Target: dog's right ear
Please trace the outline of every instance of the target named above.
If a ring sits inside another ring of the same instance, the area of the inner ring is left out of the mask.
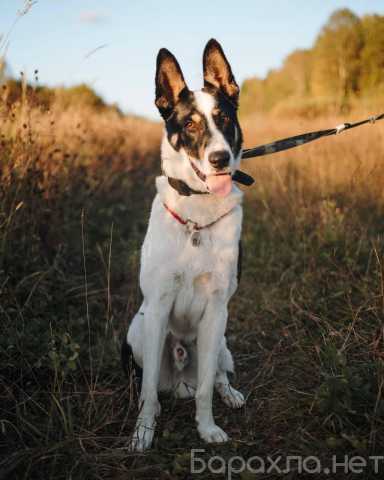
[[[166,119],[170,115],[176,104],[182,91],[187,88],[181,69],[176,59],[171,52],[164,48],[159,51],[157,58],[156,81],[156,98],[155,103],[159,110],[161,115]]]
[[[208,42],[204,50],[203,56],[204,86],[212,86],[222,91],[231,101],[237,108],[239,96],[239,88],[236,82],[229,63],[220,44],[214,39],[208,40]]]

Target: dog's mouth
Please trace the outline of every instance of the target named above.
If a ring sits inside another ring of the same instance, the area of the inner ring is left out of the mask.
[[[191,165],[196,174],[207,186],[210,192],[219,196],[224,197],[230,193],[232,189],[232,177],[231,172],[223,172],[215,173],[207,175],[202,172],[195,164],[191,159],[190,161]]]
[[[225,173],[221,173],[209,175],[206,179],[206,183],[210,191],[215,194],[222,197],[226,196],[231,192],[232,188],[232,178],[231,173],[227,172]]]

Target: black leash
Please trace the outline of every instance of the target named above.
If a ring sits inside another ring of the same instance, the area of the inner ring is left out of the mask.
[[[339,134],[344,131],[369,123],[373,124],[378,121],[384,118],[384,113],[375,116],[371,116],[367,119],[353,123],[343,123],[334,128],[312,132],[305,133],[298,135],[275,141],[271,143],[244,150],[242,154],[242,159],[246,159],[275,153],[297,147],[304,144],[311,142],[320,138]],[[168,182],[180,195],[187,196],[195,194],[207,194],[207,191],[198,191],[194,190],[181,180],[170,177],[168,177]],[[240,170],[236,170],[232,176],[233,181],[249,187],[255,181],[251,176]]]
[[[290,149],[305,144],[323,137],[334,135],[353,128],[369,123],[373,124],[378,121],[384,118],[384,113],[383,113],[355,123],[343,123],[335,128],[305,133],[291,137],[275,141],[271,143],[244,150],[241,158],[244,159],[271,154]]]

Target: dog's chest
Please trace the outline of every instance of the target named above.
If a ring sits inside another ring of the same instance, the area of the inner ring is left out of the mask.
[[[180,338],[188,338],[192,339],[196,336],[197,326],[203,315],[207,302],[207,298],[202,290],[193,292],[188,286],[188,280],[184,285],[180,286],[176,294],[173,308],[170,317],[169,327],[176,336]]]
[[[210,231],[200,232],[198,247],[193,245],[193,238],[186,237],[184,248],[177,261],[173,264],[172,283],[175,298],[170,320],[170,327],[175,334],[181,337],[189,337],[193,338],[196,334],[197,326],[203,316],[207,303],[214,293],[220,291],[229,299],[231,292],[228,286],[236,281],[234,275],[235,251],[222,251],[215,247],[215,239]],[[232,285],[234,290],[237,285]]]
[[[238,242],[240,238],[242,213],[240,207],[232,204],[206,219],[201,219],[198,224],[210,226],[201,229],[195,234],[177,220],[165,207],[158,195],[154,201],[147,233],[142,250],[140,282],[144,297],[150,300],[154,295],[172,302],[172,309],[170,315],[170,329],[180,338],[192,337],[196,335],[197,326],[205,312],[207,305],[213,295],[220,295],[221,301],[226,303],[234,292],[237,285]],[[180,205],[175,205],[174,210],[183,218],[195,218],[194,214],[180,210]],[[219,218],[226,212],[231,213]],[[212,223],[215,218],[220,220]],[[202,204],[201,209],[206,207]]]

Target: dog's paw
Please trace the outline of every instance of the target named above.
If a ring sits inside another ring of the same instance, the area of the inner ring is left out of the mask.
[[[198,427],[198,431],[202,439],[208,443],[223,443],[228,441],[229,439],[228,435],[219,427],[215,424],[203,425],[200,424]]]
[[[152,444],[156,423],[154,419],[150,419],[138,418],[135,429],[129,448],[130,451],[135,452],[142,452],[150,448]]]
[[[231,408],[237,409],[242,407],[245,403],[244,397],[242,393],[235,389],[229,384],[218,383],[216,385],[216,389],[224,403]]]

